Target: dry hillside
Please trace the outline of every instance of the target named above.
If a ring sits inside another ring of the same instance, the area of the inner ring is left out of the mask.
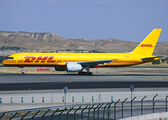
[[[4,47],[2,46],[9,47],[17,47],[29,50],[36,50],[40,52],[44,51],[48,51],[67,50],[67,49],[74,50],[83,50],[87,51],[91,50],[95,50],[95,44],[96,42],[96,47],[98,51],[109,52],[129,52],[133,50],[139,43],[135,42],[131,42],[114,39],[97,40],[81,39],[67,39],[55,34],[47,33],[11,33],[1,32],[0,35],[0,48]],[[168,55],[168,42],[164,43],[158,43],[154,52],[155,55]],[[19,51],[7,49],[1,49],[0,52],[0,56],[12,54],[16,52],[20,52],[24,51],[22,49]]]

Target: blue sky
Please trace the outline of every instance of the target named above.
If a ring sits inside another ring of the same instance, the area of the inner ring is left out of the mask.
[[[158,42],[168,42],[168,0],[0,0],[0,31],[18,31],[41,32],[48,32],[56,34],[66,38],[76,38],[99,39],[104,39],[113,38],[122,40],[127,41],[131,41],[140,42],[155,28],[163,28],[160,38]]]

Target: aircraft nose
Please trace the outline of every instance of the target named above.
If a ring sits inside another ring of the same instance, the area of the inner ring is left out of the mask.
[[[2,63],[4,65],[5,65],[9,62],[7,60],[3,60]]]

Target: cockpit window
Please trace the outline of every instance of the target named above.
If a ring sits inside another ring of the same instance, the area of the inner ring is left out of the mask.
[[[8,57],[8,59],[14,59],[14,57]]]

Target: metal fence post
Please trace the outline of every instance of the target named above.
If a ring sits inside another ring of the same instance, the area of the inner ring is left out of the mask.
[[[94,106],[93,104],[92,107],[91,106],[88,110],[88,120],[89,120],[90,111]]]
[[[141,101],[141,115],[143,115],[143,100],[148,96],[144,96]]]
[[[166,96],[166,113],[167,111],[167,98],[168,96]]]
[[[93,120],[94,120],[95,114],[95,109],[97,109],[98,108],[100,104],[98,104],[97,107],[94,108],[93,115]]]
[[[115,101],[113,101],[109,104],[108,109],[108,120],[109,120],[110,110],[110,108],[111,104]]]
[[[42,116],[42,120],[43,120],[44,116],[51,110],[49,108]]]
[[[60,109],[58,107],[57,110],[54,112],[53,113],[51,116],[51,120],[53,119],[53,115]]]
[[[98,120],[99,120],[99,110],[104,104],[103,102],[98,108]]]
[[[74,112],[74,120],[76,119],[76,113],[81,107],[80,105],[79,108],[77,108]]]
[[[122,119],[123,117],[123,106],[124,102],[129,98],[126,98],[122,103]]]
[[[131,117],[132,115],[132,104],[135,99],[137,98],[135,96],[131,101]]]
[[[89,106],[87,105],[81,112],[81,120],[83,120],[83,111]]]
[[[157,93],[153,98],[153,114],[154,112],[154,107],[155,105],[154,100],[158,95]]]
[[[74,107],[73,107],[67,112],[66,119],[68,120],[68,115],[71,110],[73,110]]]
[[[116,120],[116,104],[121,100],[119,99],[114,105],[114,120]]]
[[[29,115],[30,111],[29,111],[20,119],[23,120],[23,118],[27,116],[28,113]]]
[[[5,113],[1,115],[0,118],[1,119],[5,114]]]
[[[105,110],[105,109],[110,103],[111,102],[107,103],[104,107],[103,112],[103,120],[104,120]]]
[[[12,120],[18,113],[17,111],[9,120]]]
[[[64,108],[66,109],[63,109],[59,115],[59,120],[61,120],[61,114],[68,108]]]
[[[36,113],[32,118],[32,120],[34,119],[34,117],[42,110],[40,110],[37,112]]]

